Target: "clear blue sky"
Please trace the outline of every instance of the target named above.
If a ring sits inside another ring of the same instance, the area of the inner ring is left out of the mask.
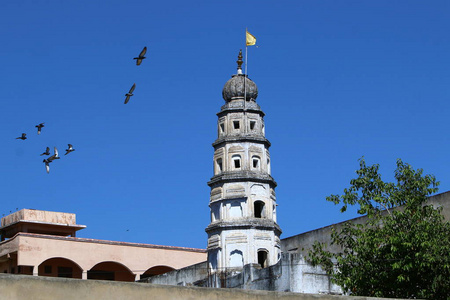
[[[341,214],[336,206],[325,201],[325,196],[343,192],[358,167],[358,159],[364,156],[368,164],[380,163],[384,179],[391,181],[397,157],[441,181],[440,193],[450,190],[450,137],[449,133],[450,91],[450,1],[297,1],[101,1],[93,0],[59,1],[1,1],[0,12],[1,126],[1,215],[24,208],[77,213],[77,222],[88,227],[77,236],[90,238],[205,248],[207,236],[203,229],[209,224],[209,188],[206,183],[213,174],[211,143],[216,139],[216,114],[224,103],[221,94],[223,85],[236,71],[236,60],[239,49],[244,47],[245,27],[256,37],[258,47],[249,47],[248,74],[259,87],[258,102],[265,113],[266,134],[271,143],[272,174],[277,182],[278,220],[283,232],[283,238],[354,217],[353,213]],[[40,152],[55,145],[63,155],[68,143],[73,144],[76,151],[51,164],[50,174],[46,173]],[[148,46],[147,58],[138,68],[133,60],[143,47]],[[129,103],[124,105],[124,95],[135,82],[137,87]],[[35,124],[46,122],[41,135],[37,136]],[[25,131],[29,138],[24,141],[14,139]]]

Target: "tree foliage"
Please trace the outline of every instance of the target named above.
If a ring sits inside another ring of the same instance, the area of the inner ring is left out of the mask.
[[[350,187],[345,189],[343,195],[330,195],[326,200],[342,205],[341,212],[345,211],[349,205],[358,207],[358,213],[366,216],[366,223],[345,222],[338,230],[335,226],[331,235],[331,245],[339,247],[339,251],[329,251],[326,244],[315,243],[309,253],[309,260],[315,265],[321,265],[336,283],[348,294],[363,296],[440,299],[450,299],[450,237],[450,223],[445,221],[440,209],[426,204],[427,197],[436,192],[439,184],[433,175],[423,175],[423,169],[414,170],[410,165],[398,160],[395,172],[395,182],[384,182],[381,178],[378,165],[367,166],[364,159],[360,159],[360,169],[356,171],[358,176],[350,181]]]

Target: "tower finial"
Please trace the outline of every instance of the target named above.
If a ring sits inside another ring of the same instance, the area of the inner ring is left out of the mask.
[[[237,62],[238,66],[237,70],[237,74],[242,74],[242,66],[243,62],[242,57],[243,59],[242,53],[242,49],[240,49]]]

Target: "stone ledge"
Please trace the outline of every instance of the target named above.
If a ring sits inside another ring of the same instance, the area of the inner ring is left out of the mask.
[[[234,172],[222,172],[221,174],[213,176],[207,184],[211,187],[216,184],[220,182],[239,182],[246,181],[262,183],[267,183],[273,187],[273,188],[277,186],[277,184],[273,178],[269,175],[251,171],[236,171]]]
[[[264,144],[268,149],[271,145],[271,144],[268,139],[267,139],[263,136],[259,134],[247,134],[245,135],[233,135],[235,136],[230,135],[223,137],[219,138],[215,141],[213,142],[212,146],[215,148],[220,145],[225,143],[236,142],[249,142],[260,143]]]

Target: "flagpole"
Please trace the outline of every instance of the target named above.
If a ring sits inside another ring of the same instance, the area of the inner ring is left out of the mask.
[[[247,68],[248,55],[247,36],[247,27],[246,30],[246,40],[245,45],[246,43],[245,52],[245,64],[244,81],[244,112],[245,114],[246,106],[246,86]]]
[[[245,64],[244,81],[244,112],[245,114],[246,104],[246,85],[247,69],[247,48],[248,48],[246,45],[245,58]]]

